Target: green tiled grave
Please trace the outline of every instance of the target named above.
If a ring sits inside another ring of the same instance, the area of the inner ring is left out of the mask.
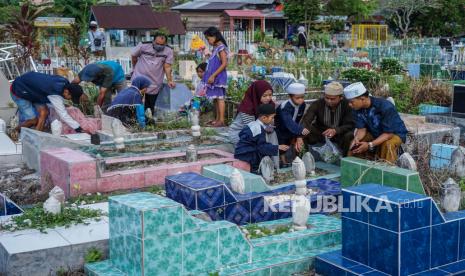
[[[421,194],[425,194],[425,192],[419,176],[418,172],[404,169],[398,167],[385,165],[353,157],[349,157],[341,159],[341,183],[342,187],[348,187],[361,184],[374,183],[397,188]]]
[[[188,212],[181,204],[160,196],[148,193],[138,193],[127,195],[111,197],[109,201],[110,235],[110,260],[85,265],[86,273],[93,276],[148,275],[207,275],[212,272],[217,272],[221,275],[287,275],[308,270],[313,264],[313,257],[320,253],[338,249],[340,244],[341,228],[339,219],[322,215],[314,215],[309,218],[310,229],[248,240],[237,225],[226,221],[205,221],[191,215],[199,215],[199,212]],[[291,218],[260,223],[259,226],[272,227],[291,223]]]

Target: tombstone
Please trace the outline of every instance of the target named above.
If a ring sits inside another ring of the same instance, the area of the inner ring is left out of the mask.
[[[447,212],[453,212],[458,211],[460,205],[461,195],[461,191],[459,185],[451,178],[450,178],[444,183],[443,183],[441,188],[442,190],[441,198],[440,200],[442,208]]]
[[[53,197],[57,199],[61,204],[64,204],[65,200],[65,194],[63,190],[60,187],[56,186],[49,192],[49,197]]]
[[[57,136],[61,136],[63,127],[62,123],[59,120],[55,119],[51,124],[51,130],[53,135]]]
[[[115,118],[114,118],[111,124],[111,125],[113,136],[114,141],[116,149],[121,150],[125,148],[124,141],[124,136],[123,138],[124,132],[124,127],[121,121]]]
[[[292,171],[295,179],[296,193],[298,195],[306,195],[308,191],[307,190],[305,176],[306,178],[306,170],[304,162],[298,157],[296,157],[292,163]]]
[[[451,173],[452,173],[459,177],[465,177],[465,150],[463,147],[459,147],[452,152],[451,161]]]
[[[306,172],[307,173],[313,175],[315,175],[315,170],[316,168],[315,164],[315,160],[313,156],[310,152],[306,152],[303,156],[302,160],[305,166]]]
[[[416,163],[413,158],[409,153],[405,152],[398,158],[397,162],[396,162],[398,167],[414,171],[417,171],[417,167]]]
[[[292,208],[293,213],[292,216],[293,225],[293,229],[298,231],[307,229],[307,225],[310,209],[310,202],[306,196],[302,195],[297,195],[293,197]]]
[[[102,118],[103,112],[100,106],[98,105],[94,105],[94,117],[97,118]]]
[[[197,150],[195,146],[196,145],[189,145],[186,150],[186,160],[188,163],[195,162],[198,160],[198,155]]]
[[[0,193],[0,217],[2,216],[6,216],[20,214],[24,211],[19,207],[12,201],[6,196],[4,194]]]
[[[191,122],[192,124],[191,128],[192,136],[195,137],[200,137],[201,135],[200,127],[199,122],[199,111],[197,110],[195,110],[190,113],[191,115]]]
[[[270,183],[273,179],[274,181],[274,164],[272,160],[269,156],[265,156],[261,161],[259,166],[259,170],[266,183]]]
[[[61,212],[61,204],[59,200],[53,196],[51,196],[44,202],[43,207],[45,212],[57,215],[55,214],[60,214]]]
[[[244,179],[242,175],[239,171],[238,169],[234,168],[230,177],[230,184],[233,191],[240,194],[244,194],[245,192],[245,186]]]
[[[193,95],[190,89],[184,84],[180,83],[176,83],[176,87],[172,89],[167,85],[163,85],[163,86],[158,95],[157,100],[155,104],[155,109],[166,112],[177,112],[186,104],[190,103],[191,99],[192,99]]]
[[[183,80],[191,80],[194,74],[195,76],[196,72],[196,65],[195,61],[191,60],[183,60],[179,61],[179,74]]]
[[[395,99],[394,101],[393,97],[389,97],[385,99],[390,102],[395,106]]]
[[[101,177],[103,174],[105,170],[105,159],[99,154],[97,154],[96,157],[96,172],[98,177]]]

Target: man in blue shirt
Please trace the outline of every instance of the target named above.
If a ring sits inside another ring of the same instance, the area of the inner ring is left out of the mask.
[[[47,104],[52,105],[62,121],[78,132],[83,131],[79,124],[67,112],[64,103],[64,99],[71,100],[76,104],[80,103],[81,97],[85,97],[82,88],[76,84],[71,84],[64,77],[33,72],[28,72],[16,78],[13,82],[11,88],[11,97],[18,107],[20,122],[19,127],[35,127],[36,130],[42,131],[44,127],[48,112]]]
[[[125,76],[124,71],[121,66],[117,62],[113,61],[102,61],[96,63],[90,64],[86,66],[79,72],[77,77],[73,81],[73,83],[79,83],[83,81],[87,82],[91,82],[99,87],[99,95],[97,99],[97,103],[105,112],[110,105],[112,98],[112,90],[116,90],[118,92],[125,88]]]
[[[400,147],[406,140],[407,130],[394,105],[388,101],[380,98],[371,97],[362,83],[358,82],[347,86],[344,90],[345,97],[349,102],[349,106],[354,109],[355,131],[355,137],[350,148],[349,156],[364,157],[366,158],[373,157],[393,163],[395,163],[398,157],[398,151]]]

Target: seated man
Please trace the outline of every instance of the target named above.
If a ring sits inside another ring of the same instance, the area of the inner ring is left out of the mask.
[[[70,84],[67,79],[60,76],[50,75],[34,72],[29,72],[20,76],[13,81],[11,88],[11,98],[17,104],[19,112],[19,117],[24,120],[19,126],[19,128],[24,127],[31,128],[35,127],[36,130],[42,131],[49,112],[46,104],[52,104],[60,119],[72,128],[77,132],[82,132],[80,124],[70,117],[66,110],[63,99],[72,100],[75,104],[79,104],[81,97],[85,97],[82,88],[77,84]],[[37,117],[35,109],[37,109],[38,116]]]
[[[101,107],[103,111],[107,110],[111,103],[113,90],[120,91],[125,88],[125,77],[124,72],[122,68],[117,62],[113,61],[102,61],[96,63],[90,64],[86,66],[79,72],[77,77],[73,81],[73,83],[79,83],[83,81],[87,82],[91,82],[99,87],[99,95],[97,99],[97,104]]]
[[[279,150],[286,151],[289,147],[286,145],[274,145],[266,141],[266,133],[265,129],[272,123],[276,113],[274,105],[270,104],[263,104],[258,107],[258,120],[248,123],[239,134],[239,141],[236,146],[234,158],[249,163],[251,168],[251,172],[257,173],[262,158],[266,156],[273,157],[279,155]]]
[[[349,106],[348,101],[343,98],[343,86],[338,82],[332,82],[325,86],[325,94],[323,99],[320,99],[310,105],[301,122],[306,129],[310,130],[310,134],[309,134],[303,138],[298,138],[296,146],[296,150],[300,152],[304,143],[307,145],[312,145],[325,142],[325,137],[329,138],[333,142],[338,145],[341,150],[343,155],[347,156],[348,151],[353,138],[354,123],[352,114],[352,110]]]
[[[362,83],[358,82],[350,85],[344,89],[344,95],[349,102],[349,106],[354,110],[354,117],[356,130],[354,140],[351,145],[349,155],[364,158],[375,158],[384,160],[394,164],[398,157],[398,151],[402,143],[406,141],[407,130],[394,105],[388,101],[380,98],[371,97]]]

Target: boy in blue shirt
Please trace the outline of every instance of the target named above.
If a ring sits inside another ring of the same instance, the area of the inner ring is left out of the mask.
[[[306,106],[304,97],[305,91],[305,85],[298,83],[290,84],[286,90],[289,95],[289,99],[281,104],[278,108],[275,124],[276,124],[276,131],[279,143],[290,146],[295,144],[297,138],[308,135],[310,131],[300,124],[300,122],[304,114]],[[286,158],[283,155],[282,162],[285,164],[292,162],[293,156]]]
[[[374,155],[377,158],[395,164],[398,157],[398,151],[400,147],[406,140],[407,130],[394,105],[388,101],[380,98],[371,97],[362,83],[358,82],[347,86],[344,90],[344,95],[349,102],[349,106],[354,110],[355,129],[355,137],[350,148],[349,156],[353,156],[369,158]]]
[[[289,146],[285,145],[274,145],[266,141],[266,129],[273,122],[276,111],[274,105],[270,104],[263,104],[258,107],[258,119],[246,125],[239,134],[239,141],[235,149],[235,153],[234,157],[239,160],[249,163],[251,167],[251,172],[257,173],[261,161],[263,157],[268,156],[272,157],[279,155],[279,150],[285,151],[289,149]]]

